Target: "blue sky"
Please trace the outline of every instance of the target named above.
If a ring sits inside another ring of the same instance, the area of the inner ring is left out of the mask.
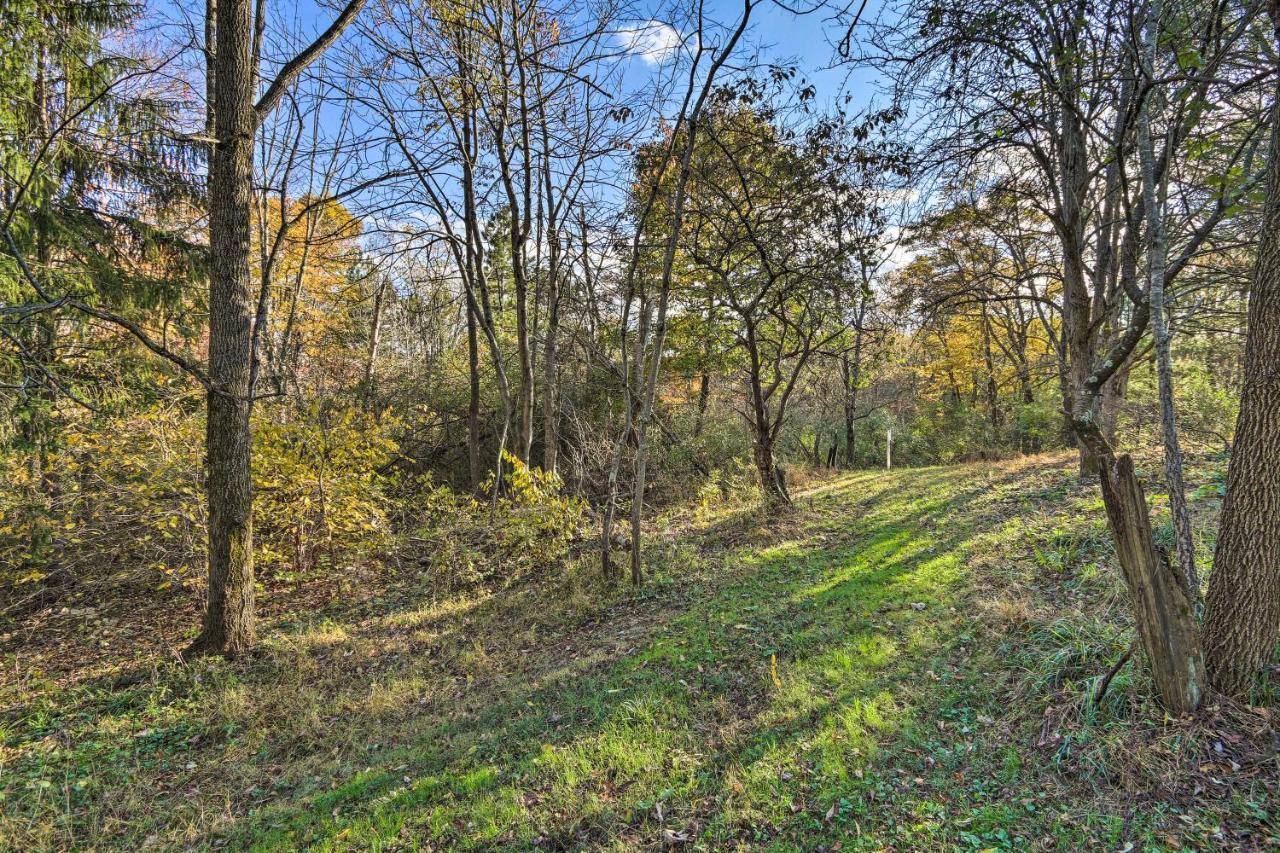
[[[834,103],[845,104],[844,95],[853,95],[847,106],[856,110],[867,106],[875,91],[869,72],[839,63],[834,45],[845,32],[827,7],[804,14],[797,14],[768,0],[753,10],[752,26],[739,49],[740,56],[757,52],[756,61],[797,67],[796,83],[809,83],[818,89],[814,105],[821,113]],[[666,24],[660,24],[664,10],[687,13],[689,7],[668,5],[681,0],[653,0],[648,8],[637,3],[634,21],[619,21],[618,44],[633,41],[634,55],[625,68],[625,87],[635,92],[652,84],[651,76],[670,72],[674,58],[670,50],[681,38]],[[269,0],[270,16],[268,23],[265,75],[271,75],[275,70],[270,59],[296,50],[329,25],[335,14],[332,8],[339,0]],[[174,41],[199,40],[203,35],[204,0],[150,0],[150,19],[168,31]],[[707,0],[706,15],[720,26],[721,39],[742,15],[742,0]],[[186,61],[196,81],[202,74],[202,59],[197,50],[187,50]],[[874,17],[885,0],[869,0],[864,18]],[[796,0],[795,8],[812,8],[817,0]],[[322,118],[322,127],[332,123]]]
[[[827,104],[848,91],[853,95],[855,105],[865,106],[874,91],[869,74],[840,63],[834,46],[844,33],[843,27],[832,20],[832,8],[815,7],[814,0],[801,0],[785,7],[773,2],[762,3],[753,12],[751,29],[746,38],[747,46],[759,50],[762,61],[795,66],[800,75],[817,86],[819,104]],[[708,0],[708,15],[727,26],[736,21],[742,13],[742,0]],[[665,42],[662,34],[646,33],[636,37],[638,50],[660,46]],[[869,0],[864,17],[875,16],[881,5],[881,0]],[[789,9],[815,9],[807,14],[797,14]]]
[[[818,85],[820,98],[824,100],[840,89],[849,73],[848,67],[831,67],[836,58],[833,43],[838,40],[843,31],[831,21],[832,9],[820,8],[807,14],[795,14],[773,2],[763,2],[753,11],[753,25],[748,36],[749,44],[761,49],[762,59],[796,65],[801,73]],[[327,26],[334,16],[330,3],[320,3],[315,0],[272,0],[268,37],[283,31],[294,33],[298,42],[308,39]],[[204,12],[204,0],[150,0],[150,8],[162,20],[200,25]],[[708,0],[708,15],[727,26],[737,20],[742,10],[741,0]],[[786,4],[792,8],[815,8],[815,0],[799,0]],[[881,0],[870,0],[863,18],[874,16],[881,4]],[[868,86],[855,86],[855,97],[864,96]],[[661,17],[661,10],[655,6],[649,12],[655,17]],[[638,9],[637,16],[644,15],[643,10]]]

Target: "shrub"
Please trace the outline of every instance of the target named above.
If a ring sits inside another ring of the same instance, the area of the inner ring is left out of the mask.
[[[434,586],[446,594],[477,587],[505,587],[540,566],[556,565],[568,556],[571,544],[584,535],[587,523],[587,503],[563,493],[559,476],[531,468],[505,452],[502,485],[494,494],[496,483],[492,473],[484,486],[485,500],[457,492],[445,486],[423,488],[425,520],[412,536],[419,558]]]
[[[392,533],[388,517],[391,507],[386,488],[388,477],[381,472],[396,452],[396,443],[388,436],[395,424],[385,419],[381,422],[351,407],[314,404],[300,417],[283,422],[263,421],[255,424],[254,446],[255,522],[258,561],[283,579],[293,580],[322,564],[335,569],[341,558],[355,563],[389,547]]]
[[[162,588],[178,583],[202,584],[207,531],[202,466],[204,423],[202,413],[180,405],[162,405],[121,418],[102,418],[69,428],[49,462],[50,484],[36,496],[18,454],[0,457],[0,468],[6,476],[0,491],[0,565],[7,567],[0,579],[4,586],[33,584],[53,576],[74,581],[144,582]],[[339,559],[358,560],[389,543],[387,477],[380,473],[396,449],[388,434],[394,426],[347,407],[316,405],[287,420],[271,420],[272,410],[258,412],[254,426],[255,538],[257,564],[263,578],[294,579],[323,562],[333,567]],[[39,527],[48,532],[49,545],[33,555],[31,542]]]

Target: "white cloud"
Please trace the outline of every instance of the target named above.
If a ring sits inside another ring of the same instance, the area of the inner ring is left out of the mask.
[[[662,64],[680,48],[682,41],[680,33],[671,25],[655,20],[649,20],[615,30],[615,37],[623,50],[628,54],[642,58],[646,63],[654,66]]]

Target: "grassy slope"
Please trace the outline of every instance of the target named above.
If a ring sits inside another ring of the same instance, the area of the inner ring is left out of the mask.
[[[1106,562],[1105,530],[1096,490],[1079,486],[1064,456],[1005,463],[852,474],[812,485],[784,518],[725,508],[658,525],[650,555],[654,577],[641,591],[602,589],[588,563],[483,600],[426,605],[411,585],[381,587],[342,606],[281,617],[252,664],[153,665],[139,684],[115,688],[101,678],[44,683],[22,672],[22,697],[7,687],[0,704],[27,700],[4,717],[0,846],[228,844],[231,848],[634,847],[686,840],[708,848],[1072,848],[1086,843],[1161,848],[1279,844],[1273,697],[1259,697],[1272,711],[1215,706],[1197,721],[1165,721],[1146,701],[1142,677],[1123,669],[1100,708],[1089,701],[1092,685],[1128,644],[1122,595]],[[1216,503],[1210,486],[1196,504],[1207,517]],[[4,662],[8,672],[24,669],[20,651]]]

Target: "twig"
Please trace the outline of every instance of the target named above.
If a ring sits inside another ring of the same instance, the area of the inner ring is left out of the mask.
[[[1095,706],[1099,704],[1104,697],[1112,681],[1119,671],[1132,656],[1134,651],[1135,646],[1132,641],[1129,647],[1104,676],[1099,684],[1094,696],[1093,701]]]

